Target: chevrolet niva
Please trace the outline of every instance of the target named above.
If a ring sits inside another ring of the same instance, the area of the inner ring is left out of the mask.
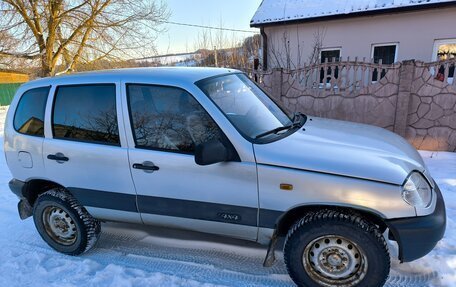
[[[429,253],[444,235],[446,224],[445,206],[441,193],[418,152],[401,137],[383,129],[366,125],[307,116],[300,113],[290,115],[244,74],[236,70],[208,68],[146,68],[94,72],[39,79],[22,85],[11,103],[6,120],[4,149],[8,165],[13,177],[9,187],[19,198],[18,211],[22,219],[32,216],[39,235],[54,249],[65,254],[78,255],[94,247],[100,233],[100,222],[111,221],[136,223],[185,229],[259,242],[269,246],[263,266],[271,266],[275,260],[274,251],[279,238],[284,237],[284,260],[290,276],[298,286],[382,286],[385,282],[391,268],[387,240],[396,241],[399,249],[398,257],[401,262],[412,261]]]

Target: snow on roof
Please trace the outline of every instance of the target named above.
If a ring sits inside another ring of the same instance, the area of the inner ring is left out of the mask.
[[[264,24],[298,20],[325,17],[339,15],[345,15],[355,13],[369,12],[381,10],[426,5],[452,2],[456,3],[454,0],[263,0],[256,12],[251,21],[251,26],[260,26]]]

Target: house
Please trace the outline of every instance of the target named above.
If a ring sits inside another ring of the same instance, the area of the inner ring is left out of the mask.
[[[428,62],[456,58],[456,1],[452,0],[326,0],[322,1],[312,0],[263,0],[251,21],[251,27],[261,28],[263,55],[263,69],[274,68],[298,68],[305,63],[322,63],[346,58],[378,62],[386,64],[412,59]]]

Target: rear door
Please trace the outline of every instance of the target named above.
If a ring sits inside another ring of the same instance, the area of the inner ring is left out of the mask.
[[[60,85],[52,89],[53,100],[48,102],[46,118],[48,124],[43,149],[43,154],[47,177],[66,187],[92,215],[100,219],[136,222],[141,222],[136,205],[136,195],[130,172],[128,161],[128,151],[123,131],[123,123],[117,112],[121,110],[119,87],[117,82],[104,82],[106,83]]]
[[[220,163],[208,166],[196,165],[194,156],[195,146],[211,139],[225,137],[224,133],[192,95],[186,91],[176,87],[139,84],[127,84],[126,89],[129,119],[125,116],[127,131],[131,130],[131,147],[129,151],[130,165],[138,196],[138,207],[145,224],[156,224],[225,235],[252,240],[257,239],[258,200],[256,165],[252,162],[234,162]]]
[[[32,178],[40,177],[44,176],[44,169],[42,155],[42,150],[44,135],[44,125],[45,109],[50,87],[49,85],[42,87],[37,87],[25,90],[21,87],[18,93],[23,95],[19,99],[16,97],[10,107],[6,121],[5,130],[5,142],[4,149],[8,165],[14,177],[19,180],[26,181]]]

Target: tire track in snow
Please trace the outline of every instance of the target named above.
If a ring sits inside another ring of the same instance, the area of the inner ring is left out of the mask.
[[[144,237],[137,237],[108,230],[101,239],[100,243],[94,251],[101,256],[110,249],[127,255],[130,263],[147,263],[153,270],[157,259],[160,265],[160,272],[169,273],[185,278],[189,274],[193,274],[192,279],[204,282],[234,286],[293,286],[283,264],[278,264],[273,268],[262,268],[262,262],[265,251],[261,250],[258,256],[234,252],[229,246],[222,244],[207,248],[192,248],[193,243],[177,242],[177,244],[161,244],[161,240],[166,241],[165,239],[152,236]],[[205,244],[211,246],[215,243],[207,242],[196,242],[196,245]]]
[[[403,287],[413,286],[418,287],[423,287],[430,286],[430,283],[438,278],[438,274],[437,272],[433,272],[425,274],[394,274],[398,272],[392,271],[389,278],[388,282],[388,286]]]
[[[86,259],[95,262],[100,266],[91,272],[95,273],[112,265],[141,270],[151,273],[161,273],[191,280],[213,284],[231,286],[294,286],[286,271],[283,261],[281,252],[277,252],[278,262],[271,268],[261,267],[265,249],[259,248],[252,248],[248,242],[241,246],[237,240],[230,245],[225,243],[198,241],[202,238],[192,237],[183,239],[167,238],[148,234],[141,231],[129,230],[103,225],[102,237],[96,247],[85,255],[78,257],[71,257],[59,254],[46,245],[34,231],[27,232],[35,239],[27,240],[23,235],[16,241],[3,242],[3,247],[9,250],[18,250],[22,252],[43,254],[48,258],[77,261],[81,264],[85,264]],[[392,287],[429,286],[438,276],[437,271],[426,274],[413,274],[392,270],[386,286]],[[205,239],[207,235],[199,235]],[[45,262],[41,265],[49,264]]]
[[[42,254],[48,257],[59,257],[66,260],[70,258],[75,261],[85,261],[88,259],[97,263],[101,266],[94,273],[110,265],[117,265],[126,268],[137,269],[149,272],[166,274],[186,279],[213,284],[231,286],[293,286],[290,279],[286,277],[282,278],[275,278],[275,276],[268,277],[241,273],[224,269],[217,269],[210,265],[204,265],[186,261],[179,261],[141,255],[125,253],[125,250],[115,250],[99,247],[93,251],[89,252],[85,255],[77,257],[71,257],[59,254],[49,248],[45,245],[35,244],[6,245],[10,249],[21,248],[24,252]]]

